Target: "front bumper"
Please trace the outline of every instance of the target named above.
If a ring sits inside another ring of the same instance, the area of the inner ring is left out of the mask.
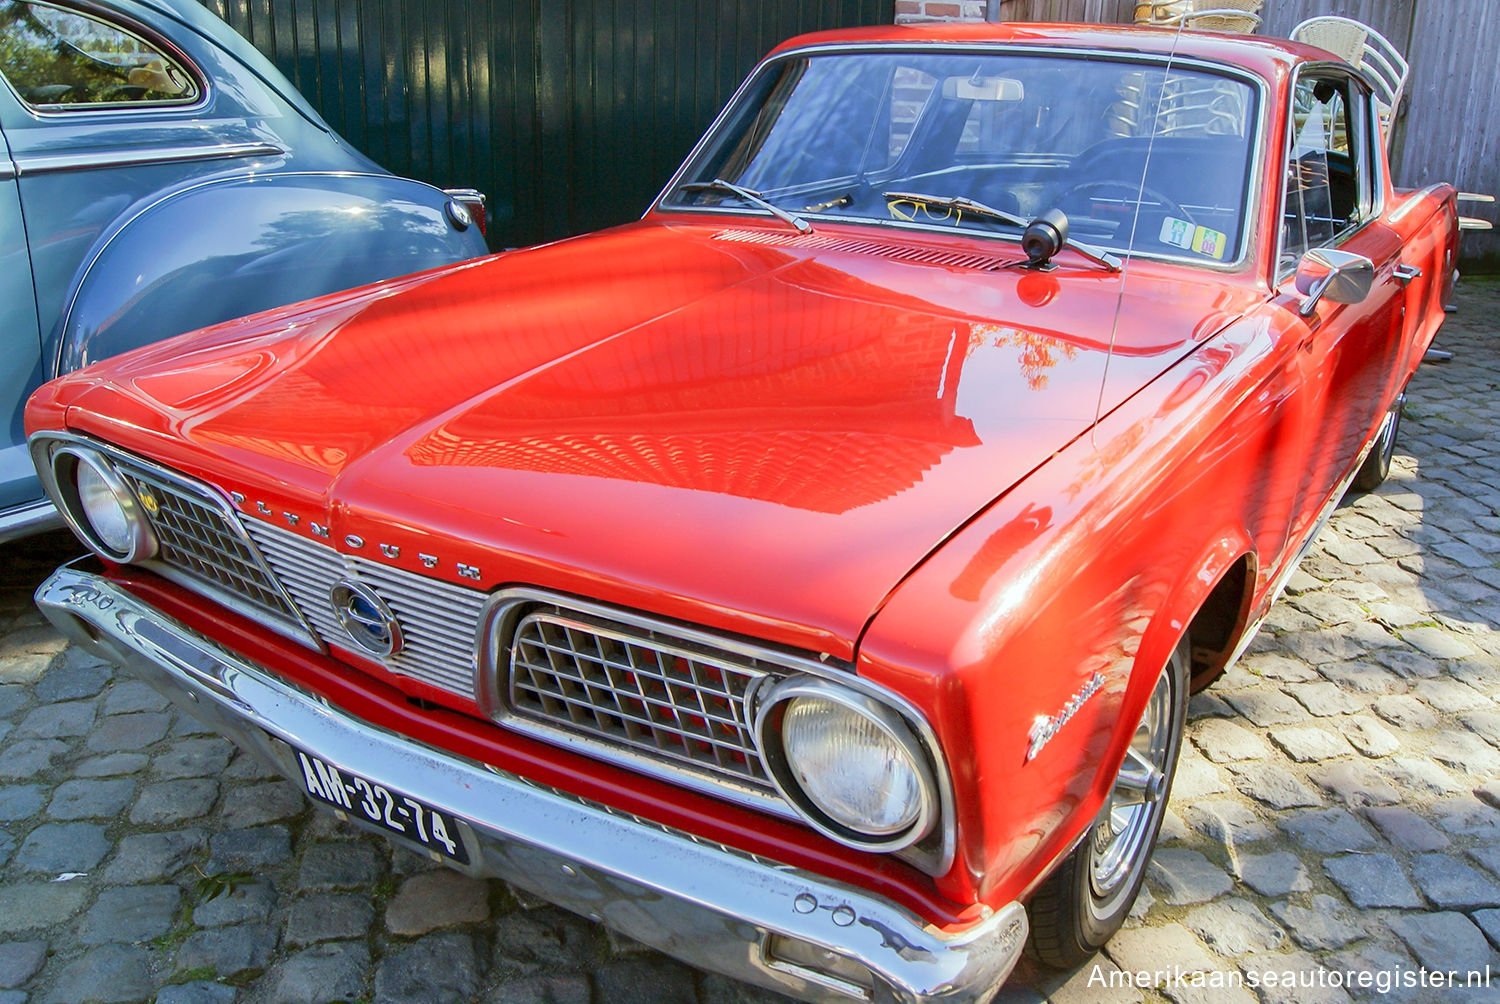
[[[1027,936],[1027,920],[1016,902],[961,930],[937,930],[906,910],[864,891],[602,807],[372,726],[295,687],[176,621],[100,575],[65,565],[38,588],[36,602],[52,623],[84,648],[119,664],[297,783],[303,778],[288,742],[336,764],[359,765],[370,778],[457,816],[474,851],[469,873],[496,877],[694,965],[810,1001],[984,1001],[1013,969]]]

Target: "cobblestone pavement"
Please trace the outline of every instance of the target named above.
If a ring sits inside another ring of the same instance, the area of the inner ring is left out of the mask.
[[[1467,281],[1439,343],[1457,354],[1450,364],[1424,367],[1414,381],[1391,482],[1339,511],[1242,664],[1192,703],[1188,738],[1164,835],[1134,919],[1099,958],[1068,978],[1044,973],[1024,961],[1002,1001],[1193,1001],[1500,1000],[1500,800],[1500,285],[1500,281]],[[687,968],[496,883],[468,880],[308,808],[294,787],[276,779],[143,686],[66,646],[31,606],[31,590],[76,547],[57,535],[0,548],[0,1001],[273,1002],[347,1000],[533,1002],[764,1002],[780,998]],[[1423,986],[1418,970],[1483,970],[1496,968],[1495,987],[1459,991]],[[1219,988],[1230,974],[1304,985]],[[1121,970],[1158,974],[1144,990],[1125,985]],[[1333,986],[1361,972],[1370,988]],[[1378,992],[1404,976],[1420,985]],[[1160,976],[1204,973],[1170,984]]]

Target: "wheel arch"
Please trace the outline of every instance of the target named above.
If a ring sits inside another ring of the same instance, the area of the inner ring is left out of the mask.
[[[1249,534],[1237,527],[1219,534],[1188,567],[1142,637],[1136,673],[1144,666],[1153,672],[1169,657],[1179,640],[1186,634],[1190,647],[1190,693],[1197,693],[1212,683],[1229,665],[1245,632],[1249,629],[1259,565]]]

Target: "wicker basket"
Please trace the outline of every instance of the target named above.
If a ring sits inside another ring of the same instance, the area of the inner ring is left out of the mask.
[[[1263,5],[1263,0],[1139,0],[1135,6],[1135,24],[1173,27],[1180,26],[1196,29],[1248,33],[1253,33],[1260,23],[1259,12]]]

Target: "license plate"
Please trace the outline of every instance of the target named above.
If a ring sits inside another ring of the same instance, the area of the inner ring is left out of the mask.
[[[470,859],[461,830],[454,817],[401,792],[370,780],[347,769],[334,766],[314,755],[292,747],[302,778],[304,790],[313,799],[370,822],[460,864],[468,864]]]

